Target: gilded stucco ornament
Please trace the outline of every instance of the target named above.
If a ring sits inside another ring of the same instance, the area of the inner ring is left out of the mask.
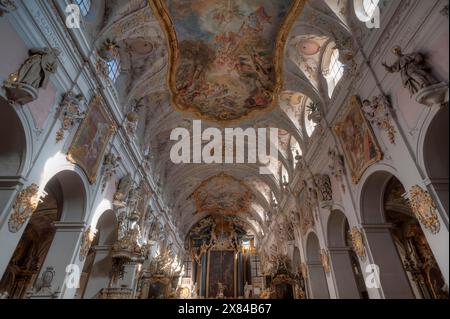
[[[329,257],[327,250],[323,249],[321,249],[320,253],[321,261],[323,268],[325,272],[326,273],[330,273],[331,269]]]
[[[89,252],[89,250],[93,241],[95,237],[96,231],[90,226],[84,231],[80,247],[79,260],[82,261],[86,258]]]
[[[366,255],[364,243],[363,239],[363,235],[361,231],[358,227],[357,228],[356,226],[351,229],[350,233],[352,241],[352,245],[355,252],[360,258],[364,258]]]
[[[61,128],[57,131],[56,136],[56,141],[57,143],[64,139],[66,131],[70,131],[74,126],[80,123],[86,117],[86,113],[81,110],[81,105],[84,100],[84,96],[81,94],[76,95],[71,91],[64,95],[63,99],[60,105],[61,119]]]
[[[395,137],[397,132],[391,121],[391,117],[389,113],[391,106],[387,98],[383,95],[379,95],[374,97],[370,100],[363,101],[363,109],[365,113],[366,117],[372,125],[378,127],[381,131],[385,131],[391,144],[395,145]]]
[[[440,229],[440,223],[438,217],[437,208],[430,194],[419,186],[416,185],[411,188],[410,193],[410,204],[413,211],[415,215],[422,225],[423,225],[434,234],[439,233]]]
[[[40,202],[42,197],[46,195],[39,192],[39,187],[35,184],[31,184],[17,195],[16,199],[13,205],[13,212],[10,217],[8,224],[10,232],[15,233],[19,231],[24,223],[30,218]]]

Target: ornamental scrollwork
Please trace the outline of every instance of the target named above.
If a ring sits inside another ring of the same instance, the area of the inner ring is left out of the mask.
[[[83,261],[87,256],[92,243],[95,237],[95,230],[93,230],[90,225],[85,231],[83,234],[82,241],[81,243],[79,257],[80,261]]]
[[[35,184],[31,184],[17,195],[16,199],[13,205],[13,212],[10,217],[8,224],[10,232],[14,233],[18,232],[26,221],[32,216],[33,212],[37,209],[38,205],[41,201],[41,197],[45,197],[46,194],[39,192],[39,187]]]
[[[362,231],[357,227],[356,226],[351,229],[350,233],[352,242],[353,249],[357,255],[361,258],[364,258],[366,254],[365,249]]]
[[[64,139],[65,133],[66,131],[70,131],[74,126],[80,123],[86,117],[86,112],[81,110],[81,105],[84,100],[84,96],[81,94],[76,95],[71,91],[64,95],[63,99],[60,105],[61,119],[61,128],[57,131],[56,136],[56,141],[57,143]]]
[[[383,95],[373,97],[370,101],[366,100],[362,102],[364,112],[366,117],[372,125],[378,127],[379,130],[385,131],[391,144],[395,145],[395,139],[397,132],[395,128],[392,123],[391,118],[389,111],[391,107],[390,103],[387,98],[387,97]]]
[[[411,188],[410,193],[410,204],[413,211],[415,215],[422,225],[429,230],[434,234],[439,233],[440,229],[440,223],[438,217],[437,208],[430,194],[419,186],[416,185]]]

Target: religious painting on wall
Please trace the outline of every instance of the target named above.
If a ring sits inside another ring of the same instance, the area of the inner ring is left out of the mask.
[[[245,1],[231,0],[201,0],[193,1],[171,0],[151,0],[155,15],[160,18],[161,24],[168,37],[170,46],[170,60],[169,85],[173,95],[173,104],[178,110],[192,112],[206,119],[220,121],[232,121],[243,117],[256,110],[267,110],[275,106],[282,86],[282,71],[284,47],[289,30],[304,6],[306,0],[249,0]]]
[[[234,251],[217,251],[211,250],[209,254],[208,291],[207,294],[208,298],[214,298],[218,297],[222,291],[224,298],[234,298],[234,279],[235,269],[234,262],[235,258],[234,255]]]
[[[381,150],[374,134],[370,126],[363,113],[361,101],[358,96],[352,96],[350,106],[344,115],[341,121],[336,124],[334,129],[343,148],[345,157],[349,168],[350,169],[353,183],[357,184],[366,170],[372,165],[381,160],[383,156]]]
[[[115,130],[115,126],[105,110],[105,107],[100,96],[97,96],[92,99],[88,108],[88,113],[79,128],[73,140],[68,152],[67,159],[71,162],[80,166],[86,173],[91,184],[95,182],[98,169],[103,160],[104,154],[110,138]]]

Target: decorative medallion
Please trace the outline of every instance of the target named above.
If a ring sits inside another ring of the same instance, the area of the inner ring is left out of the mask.
[[[172,92],[173,105],[179,110],[191,112],[202,118],[217,121],[231,121],[240,119],[257,110],[269,110],[276,106],[278,97],[282,87],[282,73],[284,48],[288,33],[296,18],[303,9],[306,0],[249,0],[245,1],[231,0],[202,0],[194,1],[172,0],[151,0],[155,15],[159,17],[168,38],[170,54],[169,86]]]
[[[322,265],[325,272],[326,273],[330,273],[331,269],[330,265],[329,256],[327,250],[323,249],[321,249],[320,253]]]
[[[360,258],[364,258],[366,254],[365,252],[365,248],[362,233],[359,228],[355,226],[350,232],[353,248],[355,252]]]
[[[93,241],[95,237],[95,231],[93,231],[90,225],[85,231],[83,234],[81,245],[80,247],[79,260],[82,261],[86,258],[89,252],[89,250]]]
[[[8,224],[10,232],[15,233],[19,231],[24,223],[31,217],[33,213],[36,209],[41,200],[41,197],[45,196],[45,194],[40,195],[39,191],[39,187],[35,184],[31,184],[30,186],[20,192],[17,196],[15,201],[13,205],[13,212],[10,217]]]
[[[419,186],[416,185],[411,188],[410,193],[410,204],[413,211],[418,220],[429,230],[434,234],[439,233],[440,229],[440,223],[438,217],[437,208],[430,194]]]

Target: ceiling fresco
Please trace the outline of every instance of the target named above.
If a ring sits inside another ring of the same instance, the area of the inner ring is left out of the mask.
[[[193,194],[197,210],[198,213],[221,214],[232,214],[245,213],[249,211],[250,204],[253,197],[249,188],[239,180],[225,174],[220,174],[204,181]]]
[[[312,100],[326,106],[329,99],[322,74],[323,58],[330,42],[335,42],[341,51],[351,38],[348,32],[344,11],[353,1],[301,0],[97,0],[105,4],[102,21],[86,20],[86,27],[100,49],[106,39],[114,40],[119,46],[121,73],[112,90],[124,112],[129,112],[137,103],[139,119],[133,138],[146,158],[148,170],[155,182],[155,190],[168,205],[165,210],[185,236],[193,225],[209,215],[215,217],[240,218],[253,227],[256,233],[266,233],[276,203],[282,203],[286,190],[283,185],[291,179],[296,169],[300,169],[296,155],[306,153],[312,137],[307,133],[306,108]],[[192,133],[192,119],[203,119],[202,128],[238,127],[243,128],[279,128],[279,155],[271,161],[268,168],[271,174],[259,175],[259,163],[225,164],[174,164],[170,159],[171,142],[170,135],[174,128],[185,128]]]
[[[203,118],[216,121],[228,121],[240,119],[256,110],[267,110],[276,104],[277,97],[282,85],[282,59],[286,37],[291,25],[303,7],[305,0],[250,0],[246,1],[228,0],[200,0],[196,1],[184,0],[152,1],[155,13],[160,17],[169,39],[171,54],[169,77],[169,85],[173,95],[174,106],[179,110],[192,112]]]

